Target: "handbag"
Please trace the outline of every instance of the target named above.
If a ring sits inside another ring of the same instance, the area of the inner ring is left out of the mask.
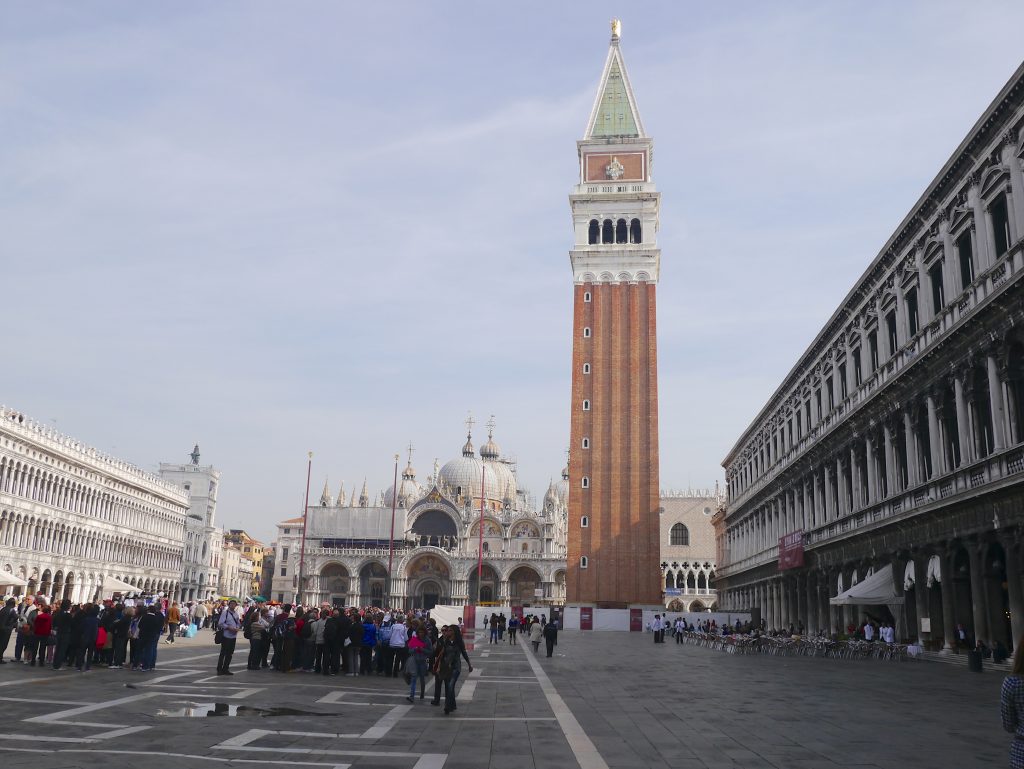
[[[223,639],[223,632],[220,628],[215,632],[214,639],[214,644],[221,644]]]

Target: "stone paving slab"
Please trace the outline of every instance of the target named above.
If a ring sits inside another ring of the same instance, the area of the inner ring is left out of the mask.
[[[356,769],[628,769],[875,769],[1004,767],[1009,743],[998,722],[999,673],[972,674],[957,666],[729,655],[684,645],[653,645],[650,633],[562,632],[555,657],[534,656],[528,645],[479,644],[470,652],[476,671],[463,671],[459,709],[449,717],[423,699],[410,706],[403,698],[408,689],[399,678],[335,677],[244,670],[245,652],[239,645],[233,677],[214,677],[217,649],[208,633],[159,649],[157,671],[146,674],[98,668],[89,673],[59,672],[16,664],[0,665],[0,767],[50,769],[112,764],[153,767],[352,767]],[[296,715],[171,717],[165,712],[191,707],[228,710],[237,705],[252,708],[292,708]]]

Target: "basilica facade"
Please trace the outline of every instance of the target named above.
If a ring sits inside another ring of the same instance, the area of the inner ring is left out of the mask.
[[[431,608],[435,605],[491,604],[532,606],[564,604],[565,594],[568,471],[550,483],[539,510],[534,510],[529,493],[518,484],[515,462],[503,457],[492,432],[477,454],[469,433],[460,455],[441,466],[437,461],[423,484],[419,481],[410,456],[396,484],[371,500],[365,481],[357,499],[354,491],[346,504],[343,485],[335,499],[325,487],[318,505],[310,506],[306,515],[278,523],[274,574],[269,594],[281,602],[297,599],[304,604],[367,605]]]

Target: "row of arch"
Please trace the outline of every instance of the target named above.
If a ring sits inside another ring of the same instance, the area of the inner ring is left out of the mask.
[[[624,244],[628,243],[637,244],[642,243],[642,228],[639,218],[633,218],[629,222],[624,218],[619,218],[616,222],[609,218],[602,222],[597,219],[590,220],[588,230],[588,244]]]
[[[73,570],[29,568],[25,565],[15,567],[10,563],[5,563],[0,571],[11,574],[29,583],[24,587],[16,586],[13,595],[20,595],[23,589],[25,595],[43,594],[50,603],[66,599],[76,603],[99,600],[102,596],[103,573],[85,572],[77,573]],[[176,596],[178,585],[176,580],[137,576],[121,572],[110,576],[137,588],[139,592],[150,594],[162,593],[168,596]],[[0,575],[0,586],[4,580]]]
[[[0,457],[0,490],[53,507],[93,518],[106,522],[173,538],[181,538],[183,531],[183,517],[150,505],[145,505],[91,487],[53,472],[10,457]]]
[[[168,546],[141,542],[137,536],[119,535],[93,531],[85,527],[48,520],[42,517],[3,509],[0,513],[0,546],[21,550],[80,558],[92,561],[114,562],[147,568],[181,571],[181,550]]]
[[[716,601],[709,604],[700,599],[695,599],[691,601],[686,601],[682,599],[676,598],[667,603],[666,609],[671,612],[693,613],[698,612],[714,612],[718,611],[718,605]]]

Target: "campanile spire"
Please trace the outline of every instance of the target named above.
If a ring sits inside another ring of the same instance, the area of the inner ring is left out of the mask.
[[[656,286],[660,273],[660,253],[656,239],[659,222],[660,196],[654,186],[651,163],[653,142],[644,129],[620,47],[621,24],[612,21],[612,35],[595,98],[583,138],[577,142],[579,178],[570,196],[575,241],[569,255],[573,274],[574,296],[567,599],[570,604],[601,607],[661,606],[656,318]]]

